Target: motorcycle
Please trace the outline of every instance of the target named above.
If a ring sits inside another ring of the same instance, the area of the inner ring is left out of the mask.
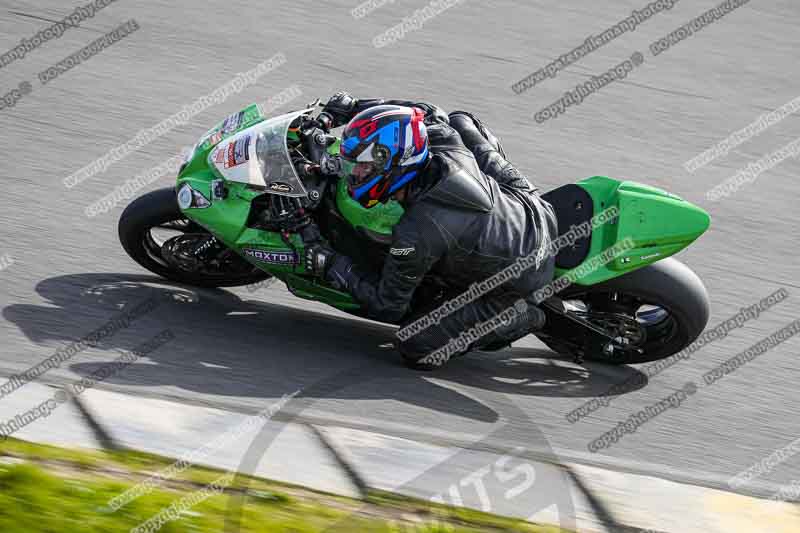
[[[260,106],[254,104],[226,118],[201,138],[181,166],[175,187],[152,191],[134,200],[123,212],[118,223],[119,238],[127,254],[145,269],[170,280],[201,287],[228,287],[255,284],[271,277],[282,281],[294,296],[321,302],[361,317],[361,306],[348,294],[307,273],[302,257],[306,246],[321,239],[365,268],[378,272],[390,247],[392,227],[404,213],[401,205],[393,201],[366,210],[349,197],[345,180],[337,178],[336,157],[340,140],[312,116],[319,102],[277,117],[267,117]],[[618,364],[634,364],[665,358],[685,348],[703,332],[709,317],[709,297],[701,280],[692,270],[671,256],[688,246],[708,229],[711,219],[705,211],[671,193],[638,183],[597,176],[563,186],[541,195],[555,207],[560,235],[613,207],[614,217],[556,252],[556,278],[572,282],[539,304],[547,316],[546,326],[534,334],[554,351],[575,358]],[[463,291],[431,273],[414,293],[410,317]],[[623,252],[599,264],[597,257],[624,241],[630,244]]]

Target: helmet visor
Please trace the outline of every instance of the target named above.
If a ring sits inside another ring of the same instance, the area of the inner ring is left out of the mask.
[[[380,177],[382,173],[382,169],[374,162],[361,162],[353,161],[343,157],[341,161],[341,169],[342,175],[347,181],[348,189],[352,198],[357,199],[361,196],[375,184],[376,178]]]

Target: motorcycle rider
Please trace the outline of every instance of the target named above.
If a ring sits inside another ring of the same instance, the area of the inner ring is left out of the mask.
[[[395,199],[403,206],[405,212],[393,229],[392,244],[379,277],[360,270],[351,259],[319,243],[306,249],[307,269],[340,289],[349,291],[365,309],[367,316],[406,325],[421,317],[409,313],[412,296],[427,273],[437,274],[462,292],[502,270],[521,257],[536,255],[536,264],[517,277],[459,307],[409,337],[402,337],[396,346],[410,367],[428,370],[443,365],[450,357],[475,349],[499,349],[544,325],[544,313],[533,305],[533,293],[552,279],[555,258],[545,252],[550,242],[558,236],[554,211],[522,174],[508,162],[498,139],[473,115],[459,111],[447,114],[435,105],[402,100],[358,99],[340,91],[328,101],[319,117],[330,129],[346,124],[340,145],[342,168],[351,197],[367,208]],[[454,351],[443,352],[442,348],[475,325],[495,318],[512,305],[519,312],[493,331]]]

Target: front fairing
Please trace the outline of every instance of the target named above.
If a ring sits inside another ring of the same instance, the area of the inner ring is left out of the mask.
[[[208,154],[208,165],[217,176],[228,182],[243,183],[253,189],[283,196],[302,198],[307,197],[307,192],[292,162],[287,145],[287,137],[291,124],[300,116],[310,110],[301,110],[262,121],[244,129],[220,142]]]

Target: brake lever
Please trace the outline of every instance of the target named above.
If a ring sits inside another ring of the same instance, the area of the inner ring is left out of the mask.
[[[326,151],[321,158],[319,163],[320,173],[326,176],[339,176],[341,172],[341,157],[338,155],[334,155],[330,154]]]

